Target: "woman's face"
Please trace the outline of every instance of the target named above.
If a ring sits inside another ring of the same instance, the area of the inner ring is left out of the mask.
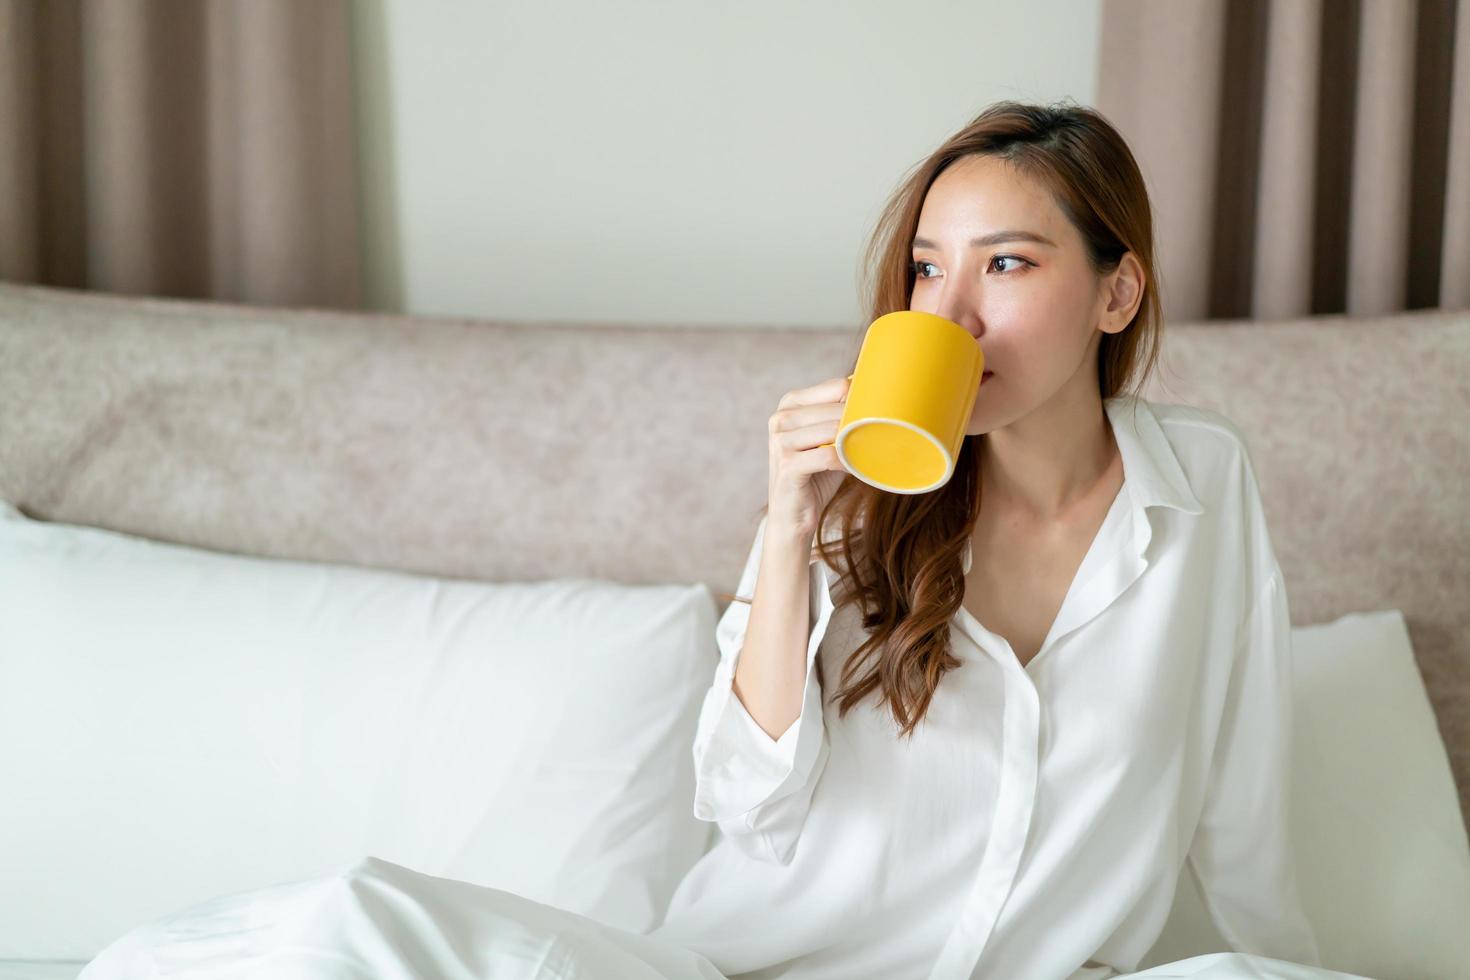
[[[988,375],[983,378],[966,432],[969,436],[992,431],[1026,415],[1063,393],[1068,400],[1085,395],[1090,384],[1093,402],[1100,398],[1095,366],[1102,330],[1122,330],[1133,312],[1120,320],[1107,314],[1111,277],[1099,277],[1089,264],[1080,234],[1056,205],[1049,192],[999,157],[971,156],[955,161],[932,184],[923,203],[913,246],[913,286],[910,309],[938,314],[966,328],[980,342]]]

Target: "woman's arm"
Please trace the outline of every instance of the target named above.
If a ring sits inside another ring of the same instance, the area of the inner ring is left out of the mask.
[[[1314,966],[1321,965],[1316,937],[1301,905],[1290,823],[1293,692],[1289,604],[1280,567],[1274,563],[1238,633],[1234,659],[1200,819],[1187,858],[1214,923],[1233,950]]]
[[[799,591],[804,623],[801,648],[769,652],[800,658],[798,713],[776,739],[756,722],[735,691],[733,683],[745,643],[753,604],[733,600],[717,625],[716,636],[721,655],[711,685],[704,698],[693,748],[696,782],[693,815],[700,820],[713,821],[747,853],[760,860],[782,864],[790,862],[816,784],[831,750],[824,723],[821,688],[815,670],[816,653],[829,623],[833,605],[826,566],[819,561],[806,562]],[[736,590],[741,596],[753,596],[761,567],[765,521],[763,517]],[[778,602],[787,596],[762,593],[760,600]]]

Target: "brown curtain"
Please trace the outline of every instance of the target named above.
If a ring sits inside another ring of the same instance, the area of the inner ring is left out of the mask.
[[[132,294],[223,299],[257,304],[351,308],[361,305],[348,0],[0,0],[0,279]]]
[[[1295,317],[1316,314],[1376,314],[1418,308],[1470,309],[1470,0],[1104,0],[1097,106],[1130,141],[1153,196],[1164,305],[1171,320]]]

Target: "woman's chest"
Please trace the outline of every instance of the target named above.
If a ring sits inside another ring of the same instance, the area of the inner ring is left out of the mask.
[[[832,750],[813,802],[827,840],[842,842],[841,853],[874,852],[887,856],[873,865],[874,875],[893,875],[899,865],[926,881],[942,876],[945,868],[977,866],[995,821],[1015,818],[1015,807],[1037,803],[1049,814],[1074,811],[1083,799],[1098,812],[1139,799],[1168,799],[1188,768],[1182,764],[1191,751],[1207,744],[1191,729],[1202,700],[1197,686],[1198,658],[1209,654],[1184,618],[1140,616],[1134,602],[1155,596],[1127,595],[1105,615],[1060,638],[1035,675],[1006,666],[1001,651],[963,619],[952,623],[953,650],[961,666],[944,674],[911,738],[899,737],[890,709],[869,698],[844,714],[829,704],[824,713]],[[1034,794],[1002,796],[1001,787],[1036,779]],[[837,677],[836,655],[851,645],[828,646],[828,677]],[[924,841],[921,853],[911,853],[903,842]],[[839,615],[834,639],[846,637]],[[1190,603],[1175,601],[1174,608],[1187,611]]]
[[[1018,550],[1012,553],[1017,559],[1002,566],[993,553],[973,567],[967,578],[963,604],[968,612],[986,628],[1006,639],[1023,667],[1038,653],[1060,608],[1078,564],[1086,547],[1074,557],[1071,551],[1047,557]]]
[[[964,608],[987,629],[1005,638],[1023,667],[1039,652],[1116,497],[1116,488],[1113,497],[1098,496],[1066,521],[1042,527],[999,514],[979,517],[972,536],[972,564],[966,575]]]

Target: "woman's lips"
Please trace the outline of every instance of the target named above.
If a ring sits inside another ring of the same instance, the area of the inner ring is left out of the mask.
[[[987,370],[982,373],[982,380],[988,378],[992,376],[993,372]]]

